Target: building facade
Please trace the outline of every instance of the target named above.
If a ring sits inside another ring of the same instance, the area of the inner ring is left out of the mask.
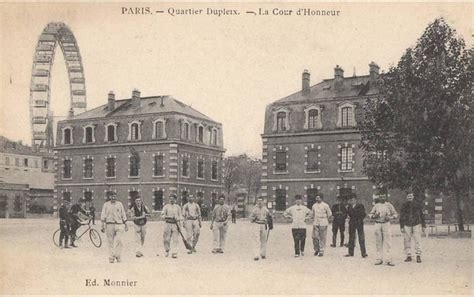
[[[310,86],[310,74],[306,69],[302,75],[302,89],[298,92],[274,102],[266,107],[264,131],[262,135],[263,146],[262,161],[262,191],[270,207],[279,212],[293,204],[295,195],[301,195],[307,205],[311,208],[317,194],[322,194],[326,202],[333,204],[337,195],[347,197],[354,192],[366,207],[370,207],[376,188],[362,172],[364,153],[359,147],[360,135],[357,127],[363,105],[367,99],[377,95],[375,82],[379,74],[379,67],[373,61],[369,66],[369,75],[345,77],[343,69],[337,65],[334,70],[334,78],[324,80],[316,85]],[[403,194],[393,190],[390,195],[399,196]]]
[[[110,192],[116,192],[119,198],[126,206],[139,193],[146,205],[159,212],[171,193],[177,194],[179,203],[185,203],[189,195],[193,194],[200,203],[211,204],[222,191],[222,172],[223,144],[222,125],[170,96],[141,97],[139,91],[134,90],[130,99],[116,100],[113,92],[108,94],[108,103],[58,123],[57,144],[55,149],[56,171],[55,193],[59,203],[63,197],[70,197],[73,202],[83,198],[89,204],[93,201],[98,212]]]

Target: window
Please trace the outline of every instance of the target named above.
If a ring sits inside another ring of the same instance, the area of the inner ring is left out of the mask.
[[[63,193],[63,199],[66,200],[71,201],[71,193],[67,191],[66,191],[64,192]]]
[[[132,122],[129,127],[130,131],[129,132],[129,140],[133,141],[140,140],[140,124],[137,122]]]
[[[182,159],[182,176],[185,177],[189,177],[189,158],[187,156],[183,156]]]
[[[106,141],[108,142],[112,142],[117,141],[117,124],[111,123],[113,124],[108,124],[106,127]]]
[[[351,198],[353,193],[351,188],[340,188],[339,191],[339,195],[343,200],[347,200],[347,199]]]
[[[318,194],[318,190],[313,188],[311,188],[306,190],[307,200],[307,206],[310,210],[311,209],[313,205],[316,201],[316,197]]]
[[[63,144],[72,144],[72,129],[70,128],[64,128],[63,131]]]
[[[63,162],[63,178],[66,179],[70,179],[72,176],[72,161],[69,159],[64,159]]]
[[[182,125],[182,139],[187,140],[189,139],[189,130],[190,126],[189,123],[185,122]]]
[[[312,149],[307,151],[307,171],[319,171],[318,150]]]
[[[84,127],[84,143],[91,143],[95,142],[94,135],[94,127],[92,126],[88,126]]]
[[[163,176],[164,174],[163,165],[164,161],[163,159],[163,155],[155,155],[154,158],[154,170],[153,175],[156,176]]]
[[[158,120],[154,122],[154,132],[155,130],[154,138],[159,139],[165,138],[164,133],[164,122],[160,120]]]
[[[286,208],[286,189],[277,189],[275,192],[275,198],[276,196],[275,203],[275,210],[278,211],[284,211]]]
[[[86,178],[93,178],[93,159],[89,157],[88,157],[84,159],[84,169],[83,173],[84,173],[83,177]]]
[[[278,172],[286,172],[287,170],[287,156],[286,152],[282,151],[283,152],[276,152],[275,157],[275,171]]]
[[[181,196],[181,204],[183,205],[187,203],[188,199],[188,191],[184,190],[186,191],[182,191]]]
[[[213,160],[211,164],[211,179],[214,180],[218,180],[218,164],[217,160]]]
[[[25,167],[28,167],[29,163],[27,158],[25,158],[23,163]]]
[[[164,193],[163,195],[163,190],[155,190],[154,193],[154,208],[152,208],[156,211],[161,211],[163,207],[163,199]]]
[[[211,209],[212,211],[217,203],[217,192],[216,194],[215,192],[211,194]]]
[[[218,133],[217,129],[213,129],[211,133],[211,137],[212,139],[211,141],[212,145],[218,145],[218,135],[217,131]]]
[[[286,113],[284,112],[278,112],[277,115],[277,132],[282,132],[287,130],[286,121]]]
[[[136,154],[132,154],[129,158],[129,162],[130,166],[129,171],[129,175],[132,177],[138,177],[139,175],[140,163],[140,159],[138,153],[134,153]]]
[[[106,160],[106,177],[111,178],[115,177],[116,173],[116,162],[115,157],[107,157]]]
[[[347,147],[341,147],[341,164],[340,169],[343,170],[352,170],[352,164],[353,166],[352,159],[352,147],[345,146]]]
[[[48,160],[44,160],[43,163],[43,167],[45,170],[49,168],[49,165]]]
[[[318,112],[319,114],[318,110],[314,109],[313,109],[308,112],[308,121],[309,127],[310,129],[314,129],[319,127],[318,122]]]
[[[6,165],[10,165],[10,158],[8,157],[5,158],[5,163]]]
[[[197,202],[201,208],[202,202],[203,204],[204,193],[200,191],[198,191],[196,197],[197,195]]]
[[[317,105],[312,104],[304,108],[305,116],[304,130],[305,129],[320,129],[322,128],[321,117],[321,107]]]
[[[139,192],[135,190],[131,190],[130,192],[129,190],[129,197],[132,202],[136,200],[135,199],[139,196]]]
[[[352,107],[345,107],[341,109],[342,125],[342,127],[349,127],[353,126],[353,111]]]
[[[89,202],[90,203],[92,201],[93,195],[92,191],[85,191],[84,194],[84,200],[85,202]]]
[[[200,159],[199,158],[197,165],[197,178],[204,179],[204,160]]]
[[[197,141],[201,143],[205,142],[204,141],[204,128],[203,126],[199,126],[197,130]]]

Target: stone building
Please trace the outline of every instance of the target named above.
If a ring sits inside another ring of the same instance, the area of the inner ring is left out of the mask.
[[[52,154],[44,152],[39,152],[19,142],[11,141],[4,137],[0,136],[0,218],[26,217],[30,214],[52,214],[54,205],[53,193],[54,185],[54,164]]]
[[[120,200],[126,205],[139,193],[145,203],[155,211],[160,211],[171,193],[177,194],[180,203],[185,203],[188,196],[192,193],[202,203],[210,204],[222,191],[222,160],[224,151],[223,146],[222,125],[189,106],[169,96],[140,97],[140,91],[134,90],[130,99],[116,100],[113,92],[109,92],[107,104],[58,122],[56,153],[57,170],[55,189],[58,201],[65,197],[71,197],[73,201],[84,199],[89,203],[94,202],[98,212],[109,193],[116,192]]]
[[[302,90],[269,104],[266,109],[264,131],[262,135],[263,147],[262,186],[263,196],[267,197],[270,206],[279,212],[294,203],[294,195],[302,195],[310,208],[314,202],[316,194],[321,193],[326,201],[332,204],[337,194],[346,197],[354,192],[368,208],[372,203],[375,187],[362,172],[363,166],[363,151],[359,149],[360,137],[357,127],[363,105],[367,99],[378,94],[374,83],[379,74],[379,66],[373,62],[369,66],[369,75],[345,77],[343,69],[337,65],[334,70],[334,77],[310,86],[310,74],[306,69],[302,75]],[[402,195],[391,191],[390,195]]]

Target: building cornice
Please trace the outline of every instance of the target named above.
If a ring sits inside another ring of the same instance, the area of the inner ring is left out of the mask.
[[[212,184],[198,183],[178,181],[179,182],[173,181],[160,181],[142,182],[136,181],[132,182],[127,181],[125,182],[110,182],[76,183],[58,183],[57,186],[64,187],[73,187],[78,186],[82,187],[87,186],[116,186],[127,185],[125,186],[134,185],[174,185],[172,186],[181,185],[185,185],[203,187],[219,188],[223,188],[223,184]]]
[[[325,177],[327,178],[322,177],[316,178],[318,177],[312,178],[282,178],[266,179],[262,178],[262,182],[304,182],[325,181],[340,181],[338,182],[347,181],[368,181],[369,179],[368,177],[364,176],[360,176],[356,177],[344,177],[344,179],[341,179],[341,177]]]
[[[286,137],[291,136],[302,136],[323,135],[327,135],[348,134],[360,134],[360,131],[356,129],[338,129],[336,130],[322,131],[322,130],[303,132],[286,133],[274,134],[261,134],[261,137],[265,139],[266,138]]]

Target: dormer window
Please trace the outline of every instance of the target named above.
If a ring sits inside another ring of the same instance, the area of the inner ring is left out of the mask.
[[[153,122],[153,138],[156,139],[163,139],[167,137],[166,132],[166,120],[162,118],[158,119]]]
[[[304,109],[305,115],[305,120],[304,129],[320,129],[322,128],[321,117],[321,108],[318,106],[314,105],[310,105]]]
[[[117,133],[117,124],[115,123],[110,123],[105,126],[105,141],[108,142],[114,142],[118,140]]]
[[[88,125],[83,127],[83,143],[95,143],[95,126],[93,125]]]
[[[141,130],[140,132],[141,123],[138,121],[132,121],[134,122],[129,123],[129,135],[128,140],[131,141],[136,141],[141,140]]]
[[[62,130],[62,144],[66,145],[73,144],[73,139],[72,134],[73,128],[69,126],[68,127],[64,127]]]
[[[197,142],[202,143],[204,142],[204,127],[201,125],[199,125],[197,129]]]
[[[190,138],[190,124],[189,122],[185,120],[181,120],[181,139],[185,140],[189,140]]]
[[[353,103],[346,102],[338,107],[338,119],[337,126],[342,128],[355,127],[356,125],[354,114],[355,107]]]
[[[211,131],[211,144],[214,145],[218,145],[218,132],[216,128],[213,128]]]
[[[287,130],[286,123],[286,113],[284,112],[280,112],[278,113],[277,114],[277,130],[278,132],[282,132]]]
[[[286,108],[279,108],[273,111],[274,115],[274,120],[273,131],[276,132],[283,132],[288,131],[290,130],[289,119],[289,110]]]

